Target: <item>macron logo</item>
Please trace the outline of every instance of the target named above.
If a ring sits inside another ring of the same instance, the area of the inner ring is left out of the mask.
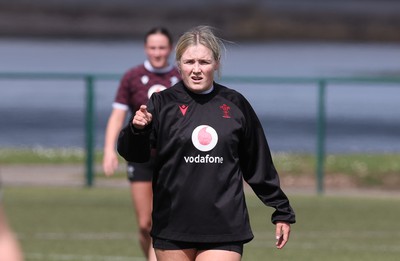
[[[179,105],[180,110],[183,116],[185,115],[188,108],[188,106],[186,105]]]

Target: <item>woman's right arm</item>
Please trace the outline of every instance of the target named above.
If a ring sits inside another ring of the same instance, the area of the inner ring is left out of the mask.
[[[118,167],[118,158],[116,150],[116,144],[119,133],[123,125],[127,112],[126,110],[118,109],[114,108],[112,111],[108,121],[106,130],[104,146],[103,167],[104,172],[108,176],[113,174]]]

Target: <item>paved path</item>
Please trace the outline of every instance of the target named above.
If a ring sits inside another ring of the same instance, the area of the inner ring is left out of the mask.
[[[2,183],[6,186],[85,186],[86,182],[85,177],[85,170],[83,165],[39,165],[35,166],[29,165],[13,165],[9,166],[0,166],[0,176]],[[95,179],[95,186],[122,187],[128,186],[128,182],[124,179],[112,178],[102,178]],[[95,167],[99,169],[99,166]]]

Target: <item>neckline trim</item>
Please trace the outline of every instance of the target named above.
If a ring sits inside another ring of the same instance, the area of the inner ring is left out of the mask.
[[[154,68],[149,61],[150,60],[146,60],[145,59],[144,64],[145,69],[153,73],[166,73],[172,70],[173,69],[173,65],[169,64],[165,67],[161,68]]]

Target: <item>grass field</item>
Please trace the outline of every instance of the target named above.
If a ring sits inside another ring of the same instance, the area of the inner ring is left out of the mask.
[[[65,187],[6,187],[4,193],[5,207],[11,223],[21,242],[27,261],[134,261],[145,260],[141,254],[138,243],[135,237],[136,229],[134,215],[127,188],[93,188],[89,189]],[[316,260],[355,261],[373,261],[400,260],[400,198],[389,198],[322,196],[309,196],[289,195],[297,215],[297,224],[293,225],[290,243],[282,250],[274,249],[274,226],[269,222],[272,209],[263,206],[253,193],[248,193],[247,198],[255,239],[245,246],[243,260],[285,260],[308,261]]]

